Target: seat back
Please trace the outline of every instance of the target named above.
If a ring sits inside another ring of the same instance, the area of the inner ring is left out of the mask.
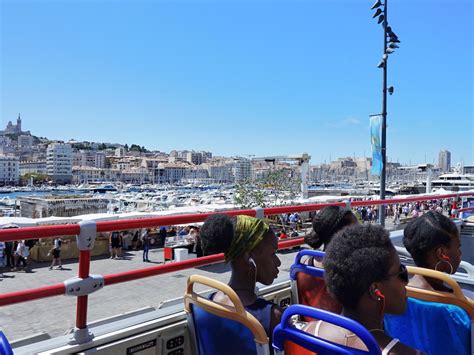
[[[2,331],[0,331],[0,354],[3,355],[13,355],[13,351],[6,337]]]
[[[237,295],[229,286],[215,280],[199,275],[192,275],[188,279],[186,292],[184,296],[185,310],[188,317],[188,324],[194,343],[194,349],[193,353],[210,355],[227,354],[269,354],[268,338],[263,327],[254,316],[246,311]],[[233,303],[233,307],[215,302],[194,292],[193,288],[194,284],[201,284],[223,292]]]
[[[406,312],[402,315],[385,315],[385,326],[389,334],[410,346],[430,354],[462,353],[467,354],[473,354],[474,330],[473,324],[474,314],[474,308],[464,296],[459,286],[449,275],[433,270],[415,267],[407,267],[409,273],[440,279],[452,288],[453,293],[421,289],[407,286],[407,293],[409,297]]]
[[[334,354],[377,355],[381,354],[379,346],[370,332],[357,322],[343,316],[326,311],[302,305],[292,305],[285,310],[282,316],[281,322],[275,328],[273,334],[273,347],[277,354],[282,354],[285,348],[287,343],[293,343],[305,349],[303,352],[293,351],[292,354],[299,354],[311,352],[323,355],[326,354]],[[292,316],[302,316],[319,319],[325,322],[334,324],[350,331],[360,338],[367,348],[367,351],[352,348],[329,341],[308,333],[293,326],[291,320]]]
[[[315,258],[319,260],[323,258],[325,253],[321,251],[311,250],[303,250],[298,253],[294,263],[291,267],[290,272],[292,291],[292,295],[295,303],[314,307],[336,313],[340,313],[342,311],[342,307],[328,292],[324,279],[324,268],[306,264],[301,261],[303,257]],[[306,317],[305,316],[302,320],[309,321],[313,320]]]

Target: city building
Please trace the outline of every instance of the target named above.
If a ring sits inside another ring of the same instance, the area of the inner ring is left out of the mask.
[[[30,148],[33,146],[34,140],[33,136],[29,135],[23,135],[23,134],[18,136],[18,147],[21,148]]]
[[[196,165],[201,165],[203,161],[203,158],[201,153],[199,152],[191,151],[186,154],[186,161]]]
[[[228,183],[233,182],[234,178],[232,172],[232,165],[230,164],[216,165],[211,165],[209,164],[208,168],[209,178],[211,178],[214,182],[219,183]]]
[[[20,162],[19,165],[20,175],[22,176],[26,174],[47,174],[47,165],[46,161],[40,161],[36,160],[38,161],[32,161]]]
[[[95,167],[100,169],[105,167],[105,153],[102,152],[88,151],[81,150],[73,153],[73,166]]]
[[[441,150],[439,153],[439,156],[438,165],[441,172],[449,172],[451,168],[451,154],[449,151],[445,150]]]
[[[19,157],[0,155],[0,185],[15,185],[19,183],[19,175],[20,177],[19,168]]]
[[[47,165],[47,175],[51,178],[54,183],[61,184],[66,184],[72,182],[72,166],[73,154],[71,145],[62,143],[53,143],[49,145],[48,144],[46,161]]]
[[[234,165],[234,170],[235,182],[239,183],[240,182],[251,179],[252,173],[252,167],[251,162],[249,159],[241,158],[237,158]]]
[[[154,178],[156,183],[174,183],[179,182],[186,177],[187,171],[190,165],[186,162],[177,162],[175,163],[161,163],[155,171]]]

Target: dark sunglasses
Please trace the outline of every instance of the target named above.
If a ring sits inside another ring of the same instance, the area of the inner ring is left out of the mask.
[[[400,264],[400,269],[398,273],[396,274],[388,275],[389,277],[394,276],[398,276],[400,280],[401,280],[406,283],[408,283],[409,280],[408,273],[406,266],[404,264]]]

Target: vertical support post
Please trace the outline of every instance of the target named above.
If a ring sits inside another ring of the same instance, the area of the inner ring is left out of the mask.
[[[307,175],[308,177],[309,163],[309,157],[305,152],[303,155],[303,159],[301,165],[301,198],[303,199],[307,199],[308,197],[308,180]]]
[[[97,230],[95,221],[82,221],[79,223],[80,227],[80,234],[76,236],[76,240],[79,251],[79,265],[78,278],[82,279],[86,279],[89,277],[90,269],[90,260],[91,250],[93,249],[96,237]],[[94,335],[90,333],[87,327],[87,320],[88,298],[87,294],[82,296],[78,296],[77,300],[76,315],[76,326],[74,330],[73,337],[70,341],[71,344],[79,344],[88,342],[93,339]]]
[[[86,295],[84,296],[80,296],[77,298],[76,317],[76,329],[83,329],[87,327],[87,318],[88,300],[88,296]],[[79,257],[79,266],[78,277],[82,279],[89,277],[90,267],[90,250],[81,250]]]
[[[383,200],[385,199],[386,171],[386,138],[387,116],[387,69],[388,65],[387,44],[387,28],[388,24],[387,9],[387,4],[388,0],[384,0],[384,14],[383,31],[384,35],[383,56],[384,60],[383,73],[383,89],[382,112],[383,119],[382,126],[382,137],[381,141],[382,159],[382,163],[383,163],[380,181],[380,199]],[[380,205],[379,210],[379,221],[381,226],[385,227],[385,205]]]
[[[254,209],[256,214],[255,217],[259,219],[263,219],[264,217],[264,209],[260,207],[255,207]]]

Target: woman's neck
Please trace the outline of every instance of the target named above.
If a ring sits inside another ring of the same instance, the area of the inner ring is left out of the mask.
[[[426,283],[428,283],[431,288],[437,291],[452,292],[452,290],[444,285],[443,281],[438,279],[421,276],[422,277],[423,277]]]
[[[247,274],[244,275],[238,272],[233,271],[230,280],[228,284],[237,294],[241,300],[244,306],[254,303],[257,298],[255,291],[255,283],[252,278],[249,278]]]
[[[342,315],[346,317],[350,318],[362,324],[367,330],[383,329],[383,317],[380,315],[371,314],[370,312],[360,312],[353,309],[343,308]]]

